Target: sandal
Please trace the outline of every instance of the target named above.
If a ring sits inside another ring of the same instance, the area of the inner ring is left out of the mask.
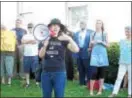
[[[111,98],[116,96],[116,94],[115,94],[111,94],[111,95],[107,97]]]
[[[90,92],[90,96],[94,96],[93,92]]]
[[[102,92],[98,92],[97,95],[102,95]]]

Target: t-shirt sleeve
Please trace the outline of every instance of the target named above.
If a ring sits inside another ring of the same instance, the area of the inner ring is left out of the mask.
[[[67,45],[70,43],[67,41],[63,41],[62,43],[65,48],[67,48]]]

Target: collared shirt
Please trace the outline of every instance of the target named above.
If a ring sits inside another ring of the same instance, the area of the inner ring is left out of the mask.
[[[131,52],[132,50],[131,45],[131,41],[125,40],[121,40],[120,43],[120,57],[119,64],[123,64],[130,65],[131,63]]]
[[[85,41],[86,34],[86,30],[82,30],[84,31],[80,31],[79,36],[79,47],[82,48],[83,48]]]
[[[0,46],[1,51],[2,51],[5,52],[3,51],[14,52],[15,50],[16,41],[16,37],[14,33],[15,32],[13,32],[9,30],[4,30],[6,31],[1,31],[1,38],[0,36],[1,40],[1,48]]]

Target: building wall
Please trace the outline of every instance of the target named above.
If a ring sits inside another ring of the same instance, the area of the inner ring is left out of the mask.
[[[112,42],[119,41],[120,39],[125,37],[124,32],[124,27],[127,25],[131,25],[131,3],[129,2],[80,2],[82,3],[78,2],[69,2],[68,5],[68,7],[80,6],[87,5],[88,7],[88,19],[87,23],[88,28],[95,30],[95,24],[97,19],[99,19],[103,20],[103,21],[105,25],[105,29],[108,34],[109,38],[109,41]],[[77,25],[77,28],[79,28],[79,25]]]
[[[87,24],[88,22],[88,28],[95,30],[95,25],[96,19],[100,19],[104,21],[106,31],[109,35],[109,42],[118,41],[122,38],[124,38],[124,26],[132,24],[131,23],[131,3],[127,2],[68,2],[67,5],[69,7],[79,6],[84,5],[88,5],[88,19]],[[61,23],[67,24],[69,23],[66,19],[70,18],[68,13],[67,14],[67,10],[65,8],[65,2],[25,2],[22,4],[22,8],[21,11],[24,12],[33,12],[33,14],[28,14],[24,16],[24,23],[25,27],[23,28],[26,28],[26,24],[30,22],[33,22],[34,24],[41,23],[48,24],[51,19],[54,18],[58,18],[63,22]],[[10,28],[14,27],[16,16],[17,11],[16,6],[16,2],[2,2],[1,5],[1,17],[2,23],[6,24],[7,27]],[[78,29],[79,28],[79,24],[75,27]]]
[[[16,2],[1,2],[1,23],[5,25],[6,25],[6,27],[10,29],[14,27],[15,25],[15,21],[17,16],[17,12],[16,8],[17,10]]]

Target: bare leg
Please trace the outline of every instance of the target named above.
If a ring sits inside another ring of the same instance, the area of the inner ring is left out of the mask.
[[[8,80],[8,85],[11,85],[11,77],[9,75]]]
[[[1,79],[2,84],[5,84],[5,78],[3,76]]]
[[[30,83],[30,79],[29,81],[30,76],[29,78],[29,73],[27,73],[25,74],[26,80],[26,84],[29,85]]]
[[[93,96],[93,94],[94,96],[93,91],[95,80],[90,80],[90,95]]]
[[[97,95],[101,95],[102,93],[104,81],[104,79],[100,79],[99,82],[100,83],[99,90],[97,94]]]

